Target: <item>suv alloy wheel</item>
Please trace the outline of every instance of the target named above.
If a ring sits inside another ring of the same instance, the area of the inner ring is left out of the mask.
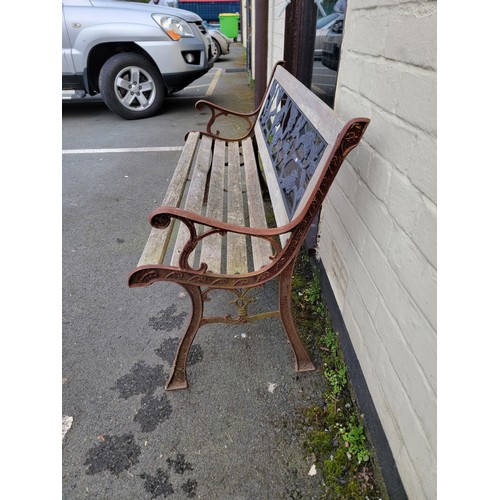
[[[142,55],[130,52],[116,54],[107,60],[101,70],[99,77],[99,86],[101,95],[106,105],[117,114],[127,119],[133,119],[146,118],[154,115],[159,111],[164,99],[164,88],[161,76],[155,66],[146,58]]]

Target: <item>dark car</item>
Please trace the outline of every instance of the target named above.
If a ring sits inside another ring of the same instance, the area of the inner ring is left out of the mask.
[[[317,20],[315,41],[314,56],[315,59],[321,59],[322,55],[322,50],[326,37],[330,31],[331,27],[339,20],[337,19],[343,19],[344,15],[338,12],[334,12],[332,13],[320,18]]]
[[[322,56],[321,60],[323,65],[332,70],[337,72],[340,58],[340,49],[342,41],[344,20],[344,15],[342,14],[331,27],[326,36],[322,51]]]

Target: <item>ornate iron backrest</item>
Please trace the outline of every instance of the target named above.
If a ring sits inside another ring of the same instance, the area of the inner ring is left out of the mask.
[[[309,183],[326,148],[326,141],[318,131],[310,122],[297,105],[278,82],[274,80],[264,103],[259,119],[259,124],[274,168],[281,193],[289,219],[293,218]]]

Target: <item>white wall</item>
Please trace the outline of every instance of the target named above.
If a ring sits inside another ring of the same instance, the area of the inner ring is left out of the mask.
[[[255,66],[256,68],[255,59],[255,35],[254,37],[256,21],[255,10],[255,0],[251,0],[251,20],[250,20],[252,28],[252,33],[250,51],[252,60],[251,61],[251,77],[254,81],[256,76],[255,73]]]
[[[284,46],[285,24],[285,17],[286,13],[285,9],[286,3],[282,0],[269,0],[269,8],[268,51],[267,71],[268,81],[269,79],[273,68],[276,62],[284,59]]]
[[[283,60],[285,23],[285,12],[284,8],[286,4],[283,0],[268,0],[268,45],[267,68],[267,80],[268,82],[275,63],[279,60]],[[255,37],[252,37],[251,55],[252,59],[252,68],[251,77],[255,79],[256,58],[255,41]],[[252,13],[252,26],[254,26],[253,33],[255,33],[256,13],[255,0],[246,0],[251,1]]]
[[[244,48],[247,48],[247,39],[248,35],[247,24],[248,22],[247,17],[247,7],[251,6],[250,0],[242,0],[241,3],[240,21],[240,25],[241,41]]]
[[[436,2],[420,0],[348,0],[348,5],[335,103],[335,110],[345,119],[363,115],[372,119],[362,142],[344,164],[323,208],[320,226],[319,256],[325,267],[408,495],[411,499],[436,498],[436,486],[436,196]]]

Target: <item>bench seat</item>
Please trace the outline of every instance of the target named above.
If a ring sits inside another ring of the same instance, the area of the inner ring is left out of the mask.
[[[257,229],[267,229],[266,210],[263,195],[263,187],[251,138],[246,138],[240,141],[226,141],[190,131],[173,178],[170,183],[162,205],[175,207],[230,224]],[[243,274],[255,271],[269,264],[273,249],[270,242],[259,238],[231,233],[223,235],[217,233],[204,237],[198,249],[190,255],[189,264],[192,268],[198,268],[202,262],[207,265],[207,272],[219,274]],[[156,265],[166,263],[174,267],[179,266],[179,258],[184,247],[189,239],[189,230],[178,221],[169,226],[166,230],[153,228],[138,265]],[[213,229],[198,223],[197,230],[199,236]]]

